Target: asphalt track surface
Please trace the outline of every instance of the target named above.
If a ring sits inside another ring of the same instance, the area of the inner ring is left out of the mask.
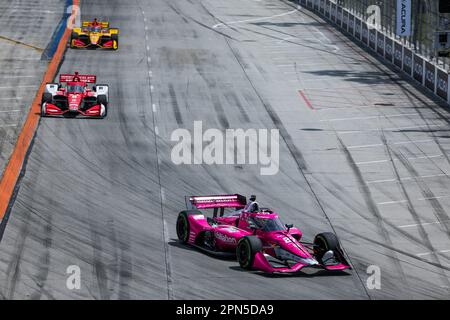
[[[449,127],[447,110],[322,21],[303,9],[298,11],[287,3],[274,0],[189,1],[137,0],[126,2],[115,0],[81,1],[83,19],[106,18],[122,31],[118,52],[80,51],[68,50],[60,72],[97,73],[98,82],[110,85],[110,105],[108,117],[103,120],[67,119],[42,119],[0,248],[0,287],[3,298],[62,299],[329,299],[449,299],[449,215]],[[178,212],[183,209],[185,195],[233,193],[257,194],[260,203],[279,211],[286,223],[293,223],[304,231],[304,238],[311,239],[317,232],[335,230],[354,266],[354,271],[342,274],[307,273],[293,277],[269,277],[256,272],[243,272],[235,261],[219,260],[177,243],[174,225]],[[194,120],[202,120],[204,128],[280,129],[280,172],[272,176],[262,176],[257,165],[174,165],[171,159],[171,133],[178,128],[192,129]],[[68,290],[66,269],[71,264],[81,268],[81,290]],[[372,264],[381,268],[381,290],[366,288],[367,269]]]

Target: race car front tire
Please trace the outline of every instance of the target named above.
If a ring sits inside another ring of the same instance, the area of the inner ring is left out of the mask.
[[[46,116],[46,104],[48,103],[52,103],[53,98],[51,93],[46,92],[44,93],[43,93],[41,101],[41,116]]]
[[[111,35],[111,39],[113,42],[113,50],[117,50],[119,46],[119,38],[117,34],[113,34]],[[115,45],[114,47],[114,43],[115,41]]]
[[[107,115],[108,108],[107,105],[102,104],[101,107],[100,119],[101,117],[102,119],[106,117]]]
[[[41,117],[45,117],[46,115],[46,105],[47,103],[45,102],[41,104]]]
[[[102,94],[103,95],[98,95],[97,98],[97,102],[98,104],[102,104],[106,106],[108,105],[108,101],[107,96]]]
[[[51,93],[47,92],[43,93],[41,101],[41,106],[44,102],[51,103],[52,103],[53,97]]]
[[[252,269],[255,257],[256,254],[262,250],[262,242],[258,237],[254,236],[245,236],[239,240],[236,250],[236,255],[239,263],[241,267],[248,270]]]
[[[70,46],[71,48],[75,48],[75,46],[73,44],[73,40],[78,39],[79,36],[78,33],[74,32],[72,32],[70,42]]]
[[[176,226],[176,230],[178,238],[182,243],[187,243],[189,239],[190,229],[189,221],[188,217],[191,215],[198,215],[202,214],[200,211],[196,210],[184,210],[186,211],[181,211],[178,216]]]
[[[334,233],[329,232],[325,232],[323,233],[317,234],[314,239],[314,253],[316,258],[320,261],[325,253],[330,250],[334,252],[335,253],[339,253],[340,251],[340,246],[339,241],[337,237]]]

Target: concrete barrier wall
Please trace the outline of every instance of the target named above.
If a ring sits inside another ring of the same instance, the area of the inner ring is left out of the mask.
[[[300,5],[312,11],[322,17],[333,25],[382,58],[388,63],[393,65],[428,90],[448,103],[450,103],[450,87],[449,74],[444,70],[435,65],[434,63],[417,54],[401,43],[385,34],[380,30],[373,28],[364,21],[336,3],[329,0],[299,0]]]

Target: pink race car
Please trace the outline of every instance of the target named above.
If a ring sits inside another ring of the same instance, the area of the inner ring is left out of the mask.
[[[352,269],[346,259],[335,234],[327,232],[316,235],[313,243],[301,242],[302,232],[291,225],[283,225],[280,220],[278,214],[266,208],[259,208],[255,195],[251,197],[248,204],[244,196],[237,194],[232,195],[193,196],[186,199],[188,209],[179,213],[176,226],[177,235],[180,241],[196,247],[210,254],[221,256],[236,256],[241,267],[247,269],[254,269],[269,273],[295,273],[306,267],[314,267],[332,271]],[[213,209],[213,218],[206,217],[203,211],[209,209]]]

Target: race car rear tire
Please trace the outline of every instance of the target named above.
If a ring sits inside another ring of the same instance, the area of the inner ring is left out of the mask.
[[[197,215],[202,214],[200,211],[196,210],[186,210],[181,212],[180,212],[177,219],[176,228],[177,235],[179,240],[183,243],[187,243],[189,239],[190,229],[189,221],[188,216],[193,215]]]
[[[262,242],[258,237],[254,236],[245,236],[239,240],[236,250],[236,255],[239,263],[241,267],[248,270],[252,269],[256,253],[260,252],[262,249]]]
[[[337,237],[334,233],[329,232],[325,232],[323,233],[317,234],[314,239],[314,253],[316,258],[320,261],[323,256],[327,251],[331,250],[336,253],[340,253],[340,246],[339,241]]]

